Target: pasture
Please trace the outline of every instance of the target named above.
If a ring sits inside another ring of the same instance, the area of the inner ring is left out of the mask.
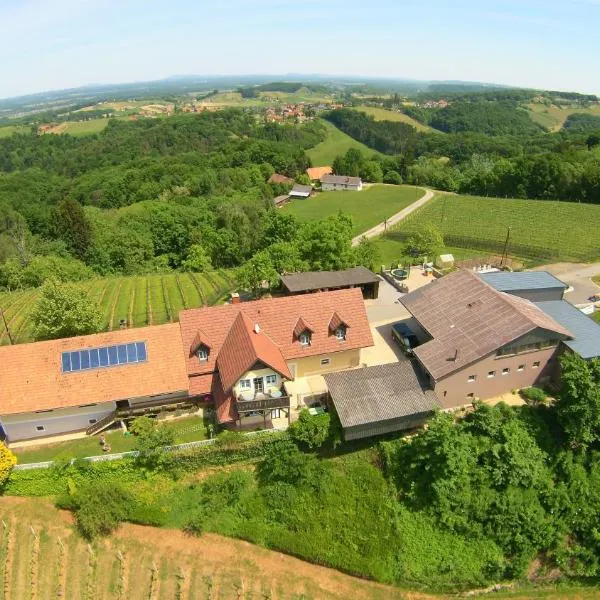
[[[26,125],[0,125],[0,138],[9,137],[15,133],[27,133],[31,131],[31,127]]]
[[[295,216],[302,222],[321,219],[342,212],[351,216],[353,220],[353,237],[360,234],[388,218],[422,197],[425,192],[423,189],[409,186],[398,186],[382,184],[374,184],[358,192],[349,191],[327,192],[321,192],[312,197],[305,200],[297,199],[284,206],[282,210]]]
[[[443,133],[422,123],[403,113],[397,111],[393,111],[378,107],[360,106],[355,109],[374,117],[375,121],[383,121],[402,122],[412,126],[418,131],[426,133]]]
[[[530,115],[533,120],[552,132],[560,131],[570,114],[577,113],[589,114],[597,116],[600,116],[600,105],[596,105],[586,108],[579,106],[562,106],[552,105],[548,106],[540,103],[534,103],[526,105],[530,112]]]
[[[127,320],[131,328],[177,321],[179,311],[188,308],[215,304],[224,298],[232,287],[232,283],[227,273],[220,271],[202,274],[184,273],[174,273],[129,277],[116,277],[90,280],[79,284],[102,311],[104,330],[118,329],[121,319]],[[33,334],[30,316],[39,294],[39,289],[29,289],[21,291],[0,293],[0,306],[4,311],[10,330],[16,343],[32,342]],[[9,344],[9,339],[3,326],[0,331],[0,345]]]
[[[584,262],[600,259],[600,205],[552,201],[492,198],[448,195],[443,194],[436,197],[421,209],[412,214],[388,235],[388,239],[402,241],[412,232],[430,223],[442,231],[447,246],[485,253],[502,254],[509,227],[508,254],[538,262],[554,260]]]
[[[371,156],[377,152],[349,136],[327,121],[323,120],[322,122],[327,128],[327,138],[314,147],[306,151],[312,162],[313,166],[330,166],[336,156],[344,154],[349,148],[357,148],[367,156]]]

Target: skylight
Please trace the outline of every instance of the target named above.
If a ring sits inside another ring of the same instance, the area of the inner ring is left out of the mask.
[[[108,346],[97,348],[80,350],[62,353],[62,372],[65,373],[104,368],[134,363],[147,362],[147,351],[145,342],[132,342],[132,343]]]

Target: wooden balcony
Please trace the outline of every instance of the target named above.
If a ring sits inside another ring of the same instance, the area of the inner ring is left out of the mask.
[[[273,397],[265,393],[259,392],[253,395],[252,399],[248,399],[240,396],[236,399],[236,407],[239,414],[245,414],[250,412],[267,411],[277,409],[284,409],[289,410],[290,406],[290,400],[289,396],[283,395],[279,397]]]

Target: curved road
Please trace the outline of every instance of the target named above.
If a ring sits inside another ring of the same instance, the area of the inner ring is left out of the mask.
[[[413,212],[421,207],[435,196],[435,192],[432,190],[427,190],[421,198],[387,219],[387,229],[398,223],[404,219]],[[370,238],[380,236],[386,232],[386,223],[380,223],[365,232],[357,236],[352,239],[352,246],[357,246],[363,237]]]

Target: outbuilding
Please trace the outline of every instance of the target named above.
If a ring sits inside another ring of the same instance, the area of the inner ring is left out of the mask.
[[[374,299],[378,298],[379,280],[377,275],[363,266],[358,266],[342,271],[319,271],[285,274],[280,277],[285,292],[290,295],[360,287],[365,299]]]
[[[563,295],[568,286],[550,273],[545,271],[515,272],[501,271],[480,274],[481,279],[499,291],[524,298],[533,302],[541,302],[559,300],[563,300]]]
[[[312,186],[308,185],[295,184],[289,193],[289,197],[294,198],[299,198],[304,199],[309,198],[313,191]]]
[[[328,387],[330,403],[335,409],[341,423],[345,441],[365,438],[413,428],[423,425],[439,406],[436,395],[423,375],[412,361],[404,360],[399,362],[362,368],[323,375]]]

